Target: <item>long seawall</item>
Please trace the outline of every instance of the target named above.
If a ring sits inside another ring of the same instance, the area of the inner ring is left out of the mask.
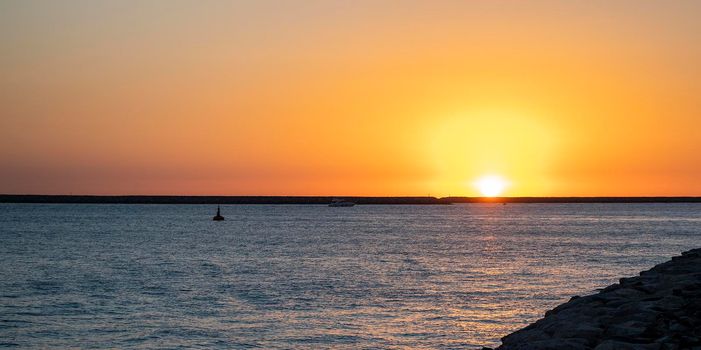
[[[337,198],[351,201],[357,204],[426,205],[452,204],[446,200],[433,197],[367,197],[345,196],[338,197],[328,196],[204,196],[134,195],[113,196],[103,195],[14,195],[0,194],[0,203],[63,203],[86,204],[267,204],[308,204],[327,205]]]
[[[526,327],[502,338],[502,344],[496,350],[518,350],[593,349],[597,350],[658,349],[680,350],[684,349],[701,350],[701,249],[687,251],[632,278],[621,278],[619,282],[600,290],[597,294],[581,297],[575,296],[569,301],[545,313],[545,317]]]
[[[0,194],[0,203],[71,203],[78,204],[82,203],[91,204],[322,204],[326,205],[336,198],[351,201],[357,204],[388,204],[395,205],[400,204],[421,205],[425,204],[432,205],[468,203],[600,203],[701,203],[701,197],[492,197],[446,197],[440,198],[428,196],[384,197],[350,196],[189,196],[167,195],[48,195],[26,194]]]

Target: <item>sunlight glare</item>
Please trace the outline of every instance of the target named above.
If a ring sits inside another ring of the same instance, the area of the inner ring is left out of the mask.
[[[503,177],[490,175],[491,176],[484,176],[475,182],[475,185],[482,195],[486,197],[494,197],[500,195],[504,190],[507,186],[507,182],[502,178]]]

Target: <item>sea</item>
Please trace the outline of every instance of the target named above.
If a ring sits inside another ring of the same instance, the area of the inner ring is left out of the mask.
[[[533,204],[363,205],[347,208],[333,208],[321,205],[222,205],[223,222],[213,222],[214,205],[0,204],[0,348],[37,349],[468,349],[499,345],[499,338],[542,317],[544,312],[576,295],[589,295],[625,276],[633,276],[684,251],[701,246],[701,204]]]

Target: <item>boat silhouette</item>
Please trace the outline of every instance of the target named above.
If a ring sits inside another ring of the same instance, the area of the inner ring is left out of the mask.
[[[339,200],[341,199],[333,199],[331,203],[327,206],[332,207],[352,207],[356,204],[354,202]]]

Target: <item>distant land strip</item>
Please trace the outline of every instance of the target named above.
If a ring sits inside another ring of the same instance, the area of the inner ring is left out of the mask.
[[[389,204],[424,205],[440,205],[464,203],[696,203],[701,202],[701,197],[497,197],[493,198],[481,197],[447,197],[439,198],[427,196],[421,197],[371,197],[349,196],[178,196],[156,195],[133,195],[119,196],[97,195],[22,195],[0,194],[0,203],[79,203],[102,204],[321,204],[330,204],[335,198],[353,202],[357,204]]]
[[[99,195],[0,195],[0,203],[67,203],[120,204],[325,204],[329,204],[335,199],[351,201],[357,204],[451,204],[450,202],[434,197],[358,197],[346,196],[342,197],[328,196],[184,196],[150,195],[107,196]]]
[[[486,197],[445,197],[439,199],[451,203],[696,203],[701,202],[701,197],[693,196],[678,196],[676,197],[496,197],[492,198]]]

